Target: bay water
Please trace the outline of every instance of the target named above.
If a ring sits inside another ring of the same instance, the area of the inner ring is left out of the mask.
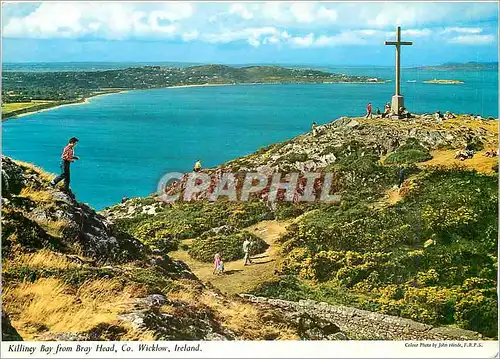
[[[62,149],[70,137],[77,136],[80,141],[74,152],[82,159],[73,163],[71,186],[78,199],[98,209],[117,203],[124,197],[144,196],[154,192],[160,178],[167,172],[183,172],[191,170],[196,160],[200,159],[204,167],[210,167],[253,152],[263,146],[288,139],[309,130],[313,121],[322,124],[343,116],[363,116],[367,102],[382,109],[394,93],[394,82],[385,83],[254,85],[239,85],[141,90],[91,98],[88,104],[63,107],[8,120],[2,124],[2,153],[16,159],[33,163],[48,171],[57,173]],[[402,90],[407,108],[414,113],[432,113],[436,110],[478,114],[498,118],[498,74],[493,71],[427,71],[416,69],[403,69]],[[341,68],[324,68],[330,72],[393,79],[393,68]],[[422,83],[433,79],[451,79],[464,81],[464,84],[451,85]]]

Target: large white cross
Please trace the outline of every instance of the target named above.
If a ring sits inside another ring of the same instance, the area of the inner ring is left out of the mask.
[[[401,27],[399,26],[397,27],[396,36],[396,41],[387,41],[386,40],[385,45],[395,45],[396,49],[396,91],[395,95],[400,97],[400,47],[403,45],[411,45],[414,43],[410,42],[402,42],[401,39]]]

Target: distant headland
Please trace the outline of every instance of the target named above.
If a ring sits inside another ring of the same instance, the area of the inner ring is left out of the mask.
[[[222,65],[202,65],[182,68],[162,66],[145,66],[103,71],[66,71],[44,72],[27,72],[11,71],[3,73],[2,90],[2,120],[24,114],[36,112],[50,108],[77,103],[85,103],[87,99],[94,96],[131,90],[186,86],[206,86],[236,84],[277,84],[300,83],[386,83],[383,79],[364,76],[353,76],[345,74],[339,74],[304,68],[288,68],[276,66],[259,66],[237,67]]]
[[[498,71],[498,62],[472,62],[460,63],[452,62],[448,62],[440,65],[415,67],[417,69],[428,70],[451,71]]]

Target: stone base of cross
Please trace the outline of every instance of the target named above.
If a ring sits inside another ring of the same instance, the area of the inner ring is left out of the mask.
[[[404,106],[404,100],[402,95],[394,95],[393,97],[392,95],[391,109],[395,114],[399,114],[399,109],[403,108]]]

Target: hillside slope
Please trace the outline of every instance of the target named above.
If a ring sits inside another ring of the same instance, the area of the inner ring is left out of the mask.
[[[344,305],[410,319],[427,325],[474,330],[487,337],[496,337],[498,319],[496,284],[497,263],[498,201],[497,157],[486,157],[484,153],[498,148],[498,121],[470,120],[468,116],[437,122],[432,115],[419,115],[409,120],[345,118],[318,127],[317,134],[307,133],[286,141],[268,146],[248,155],[204,171],[208,174],[236,173],[236,187],[240,189],[244,173],[256,171],[270,177],[275,172],[283,173],[315,171],[333,173],[333,191],[341,196],[341,203],[304,202],[290,203],[286,202],[268,203],[269,186],[248,202],[208,201],[210,191],[216,188],[217,180],[194,202],[178,202],[169,206],[154,196],[134,199],[107,209],[103,212],[118,226],[151,247],[171,251],[179,258],[184,258],[203,270],[193,255],[211,258],[217,250],[225,257],[242,258],[241,243],[247,228],[269,220],[295,220],[273,244],[277,246],[276,262],[268,276],[260,275],[262,282],[251,290],[254,295],[287,300],[309,299],[336,305]],[[474,158],[460,161],[445,156],[465,148],[475,151]],[[244,270],[215,280],[221,291],[233,274],[238,280],[246,275]],[[403,186],[397,188],[399,166],[405,166]],[[235,286],[229,285],[228,291],[233,291]],[[373,332],[374,338],[382,337]]]
[[[48,183],[52,176],[30,165],[2,157],[2,335],[4,340],[116,340],[190,340],[331,339],[347,338],[334,323],[316,318],[313,314],[290,312],[249,301],[242,298],[226,296],[214,288],[199,281],[185,264],[145,245],[119,228],[87,206],[72,199],[57,188],[50,187]]]

